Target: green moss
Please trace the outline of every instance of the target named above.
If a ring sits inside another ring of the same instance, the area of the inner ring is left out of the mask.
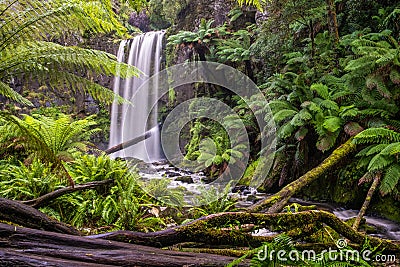
[[[373,202],[370,209],[369,210],[370,212],[378,214],[388,219],[392,220],[396,222],[400,222],[400,203],[391,197],[386,197],[384,198],[380,197],[375,199],[378,199],[374,201]]]
[[[249,185],[251,181],[254,176],[256,170],[259,162],[259,159],[256,160],[249,164],[244,173],[243,176],[238,183],[240,185],[244,185],[249,186]]]

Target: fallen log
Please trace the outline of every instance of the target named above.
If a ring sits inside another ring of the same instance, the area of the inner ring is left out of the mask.
[[[392,241],[371,236],[358,232],[331,213],[324,211],[306,211],[297,213],[282,213],[269,214],[241,212],[230,212],[215,214],[203,217],[187,224],[167,229],[162,231],[146,233],[127,231],[119,231],[96,235],[89,236],[86,238],[95,239],[103,239],[120,241],[158,247],[164,247],[169,246],[183,242],[193,240],[197,242],[216,245],[245,246],[251,246],[255,247],[260,246],[262,242],[269,241],[274,237],[262,237],[252,236],[242,233],[235,235],[233,231],[223,231],[217,228],[232,222],[237,222],[241,224],[252,224],[271,229],[279,229],[285,231],[288,235],[292,234],[296,238],[295,232],[300,237],[305,234],[310,234],[315,230],[321,229],[321,223],[329,226],[339,234],[348,239],[355,244],[363,244],[367,238],[371,245],[389,251],[400,252],[400,245]]]
[[[0,198],[0,220],[14,223],[23,226],[31,228],[40,229],[53,232],[69,234],[74,235],[78,235],[81,233],[74,228],[66,224],[62,223],[50,218],[45,214],[39,211],[32,207],[23,204],[17,201],[10,200],[8,199]]]
[[[110,179],[109,180],[90,182],[85,184],[77,185],[73,186],[75,187],[68,187],[62,188],[47,194],[35,199],[25,201],[21,201],[21,203],[35,208],[39,208],[44,206],[46,205],[51,201],[55,199],[64,195],[79,191],[80,191],[97,188],[98,187],[110,184],[114,182],[114,180]]]
[[[4,224],[0,224],[0,265],[3,266],[110,266],[225,266],[237,258],[210,254],[203,254],[165,250],[149,247],[106,240],[88,238],[48,232],[25,228],[16,227]],[[249,266],[249,261],[244,261],[238,266]]]
[[[290,199],[304,187],[308,185],[317,179],[323,174],[338,164],[339,162],[356,149],[356,145],[352,141],[351,137],[347,142],[343,144],[335,150],[333,151],[331,155],[327,158],[319,165],[315,168],[309,171],[305,174],[296,180],[287,185],[283,188],[277,193],[270,196],[256,203],[248,209],[252,212],[258,212],[266,209],[268,213],[274,213],[281,212],[282,210],[287,204]]]
[[[151,137],[152,133],[151,130],[144,133],[144,134],[140,136],[130,140],[117,145],[110,148],[104,151],[104,153],[108,154],[112,154],[119,151],[134,145],[147,139]]]

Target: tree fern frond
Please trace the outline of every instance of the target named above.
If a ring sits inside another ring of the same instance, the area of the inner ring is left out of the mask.
[[[380,152],[381,155],[389,156],[393,156],[399,154],[400,152],[400,142],[397,142],[395,143],[388,144],[384,149],[383,148]]]
[[[400,134],[394,131],[384,128],[370,128],[368,129],[367,129],[355,136],[354,141],[357,144],[363,144],[380,143],[387,144],[395,142],[400,142]]]
[[[282,110],[281,110],[274,114],[274,117],[273,115],[275,122],[277,122],[278,123],[285,120],[289,118],[291,118],[297,114],[298,114],[298,111],[294,110],[286,109]]]
[[[92,76],[97,74],[116,75],[127,77],[137,75],[135,68],[126,64],[117,62],[115,56],[103,52],[75,47],[64,47],[47,41],[55,37],[63,35],[68,32],[84,31],[92,33],[104,33],[114,31],[126,36],[126,30],[116,18],[109,0],[93,0],[89,1],[73,0],[67,2],[60,0],[39,1],[35,0],[5,0],[0,3],[0,8],[2,15],[2,22],[0,26],[0,78],[2,82],[0,86],[0,94],[25,104],[30,104],[27,100],[14,93],[5,85],[10,77],[17,77],[23,74],[28,78],[30,74],[42,82],[48,82],[45,78],[46,74],[50,75],[49,81],[55,86],[55,77],[61,77],[63,72],[77,75],[67,74],[62,79],[75,86],[75,90],[79,87],[77,83],[83,83],[80,87],[86,92],[94,94],[95,99],[97,95],[100,101],[105,101],[110,103],[115,97],[119,102],[123,102],[121,98],[112,95],[103,88],[95,85],[91,81],[77,77],[81,74]]]
[[[0,81],[0,95],[2,95],[17,102],[19,102],[29,106],[33,106],[33,104],[27,99],[22,96],[11,88],[6,84]]]
[[[392,164],[385,173],[380,185],[380,191],[383,196],[393,191],[399,182],[400,178],[400,165],[398,164]]]
[[[86,92],[90,94],[93,98],[107,104],[111,104],[114,100],[115,101],[120,104],[123,103],[130,103],[129,101],[116,94],[111,90],[100,85],[90,80],[76,75],[71,73],[54,70],[46,70],[41,73],[36,71],[37,78],[39,81],[46,82],[54,89],[60,89],[69,88],[75,92]]]
[[[325,100],[330,99],[329,94],[329,90],[328,86],[325,85],[321,83],[317,83],[319,84],[315,84],[311,85],[310,89],[313,91],[317,92],[317,94]]]
[[[391,98],[392,96],[392,94],[385,84],[382,77],[374,75],[370,75],[372,76],[367,77],[366,82],[367,87],[370,89],[377,88],[377,89],[383,97],[387,98]]]
[[[371,159],[371,160],[368,166],[368,171],[371,172],[382,170],[389,166],[394,162],[394,158],[389,156],[385,156],[380,154],[376,155]]]
[[[365,156],[369,156],[377,154],[382,151],[382,150],[388,146],[388,144],[379,144],[377,145],[372,145],[365,148],[359,152],[356,156],[358,157]]]

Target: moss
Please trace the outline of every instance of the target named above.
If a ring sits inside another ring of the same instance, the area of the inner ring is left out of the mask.
[[[239,180],[238,185],[242,185],[249,186],[250,183],[255,174],[255,172],[257,168],[259,161],[259,159],[256,160],[249,164],[244,173],[242,178]]]
[[[391,197],[384,197],[386,198],[379,197],[371,204],[371,208],[369,210],[370,212],[375,213],[386,218],[394,221],[400,223],[400,203]]]

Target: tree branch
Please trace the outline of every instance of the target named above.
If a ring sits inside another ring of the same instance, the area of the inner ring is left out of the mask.
[[[55,199],[64,195],[72,193],[77,191],[81,191],[91,189],[110,184],[114,182],[114,180],[110,179],[109,180],[90,182],[85,184],[77,185],[73,187],[68,187],[62,188],[42,196],[33,200],[21,201],[21,203],[35,208],[39,208],[44,206],[46,205],[51,201]]]

